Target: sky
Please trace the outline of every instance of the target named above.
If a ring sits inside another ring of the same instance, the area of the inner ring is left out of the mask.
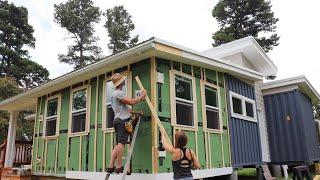
[[[103,12],[116,5],[123,5],[132,16],[132,19],[136,27],[132,34],[139,34],[139,41],[143,41],[152,37],[156,37],[200,51],[210,48],[213,41],[211,37],[213,33],[219,29],[217,22],[211,15],[211,11],[218,0],[121,0],[94,0],[94,4],[99,7]],[[281,79],[301,75],[305,75],[320,94],[320,63],[319,58],[320,44],[320,25],[319,21],[320,13],[319,9],[320,5],[320,1],[314,0],[271,0],[273,13],[275,13],[275,17],[279,18],[277,32],[280,37],[280,45],[274,48],[268,55],[278,67],[278,71],[277,79]],[[32,59],[42,65],[50,71],[50,78],[54,78],[64,74],[72,70],[72,66],[58,62],[58,54],[67,52],[67,45],[71,43],[66,31],[58,26],[53,20],[54,5],[66,1],[64,0],[9,0],[17,5],[26,7],[29,12],[29,22],[35,29],[34,35],[36,39],[36,47],[29,51]],[[108,41],[107,32],[103,26],[106,19],[102,16],[100,23],[95,25],[95,36],[99,37],[98,45],[103,49],[103,55],[108,55],[112,52],[107,48]]]

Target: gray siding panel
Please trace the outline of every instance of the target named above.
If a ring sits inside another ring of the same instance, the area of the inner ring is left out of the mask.
[[[281,164],[299,164],[307,162],[311,162],[315,160],[319,160],[320,155],[315,127],[310,100],[297,90],[274,94],[264,96],[268,134],[270,151],[271,161],[272,163]],[[292,120],[286,120],[288,116]]]
[[[231,146],[232,162],[233,167],[253,166],[257,166],[261,165],[262,161],[261,151],[261,147],[258,123],[245,120],[237,118],[231,117],[229,95],[229,91],[232,91],[248,98],[255,100],[255,91],[254,87],[240,80],[229,75],[226,75],[226,85],[228,98],[227,99],[229,119],[230,137]]]

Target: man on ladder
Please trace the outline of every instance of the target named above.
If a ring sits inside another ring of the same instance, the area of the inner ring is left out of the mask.
[[[146,90],[142,90],[140,97],[132,98],[126,97],[126,93],[121,89],[125,84],[125,77],[118,73],[116,73],[111,77],[115,90],[112,95],[111,101],[111,105],[114,112],[114,127],[116,135],[116,141],[117,143],[112,152],[111,159],[110,158],[109,168],[107,169],[107,173],[122,173],[124,168],[122,166],[122,157],[125,145],[128,144],[128,139],[130,132],[130,126],[128,130],[128,125],[131,125],[131,132],[132,130],[132,124],[130,124],[130,120],[131,110],[128,105],[134,105],[138,103],[144,99],[146,95]],[[116,159],[116,166],[115,164]]]

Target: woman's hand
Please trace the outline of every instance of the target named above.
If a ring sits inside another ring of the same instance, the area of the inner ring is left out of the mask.
[[[140,100],[144,100],[146,96],[147,92],[144,88],[141,92],[140,98],[142,99]]]

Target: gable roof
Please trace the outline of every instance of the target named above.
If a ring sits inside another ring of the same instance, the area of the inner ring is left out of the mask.
[[[316,103],[320,101],[320,96],[319,94],[307,79],[305,76],[298,76],[296,77],[295,77],[284,79],[268,82],[263,84],[262,89],[263,93],[268,92],[268,91],[271,92],[271,91],[276,92],[277,90],[280,91],[286,91],[285,87],[289,87],[292,89],[299,89],[305,94],[311,98],[312,102]]]
[[[75,70],[54,79],[39,86],[24,92],[9,99],[0,102],[0,110],[6,110],[10,111],[32,109],[36,106],[37,98],[52,92],[65,88],[82,81],[98,76],[107,72],[121,67],[126,65],[131,64],[152,56],[169,59],[207,68],[219,69],[219,71],[224,72],[250,80],[260,80],[264,77],[261,73],[238,65],[232,64],[220,59],[207,57],[197,51],[157,38],[153,37],[130,48],[119,53],[113,54],[83,68]]]
[[[222,58],[239,53],[242,53],[251,64],[260,72],[266,77],[269,76],[274,76],[277,74],[278,70],[276,66],[273,61],[269,58],[265,52],[255,39],[254,37],[250,36],[243,38],[227,43],[221,45],[204,51],[201,53],[204,55],[213,58]]]

